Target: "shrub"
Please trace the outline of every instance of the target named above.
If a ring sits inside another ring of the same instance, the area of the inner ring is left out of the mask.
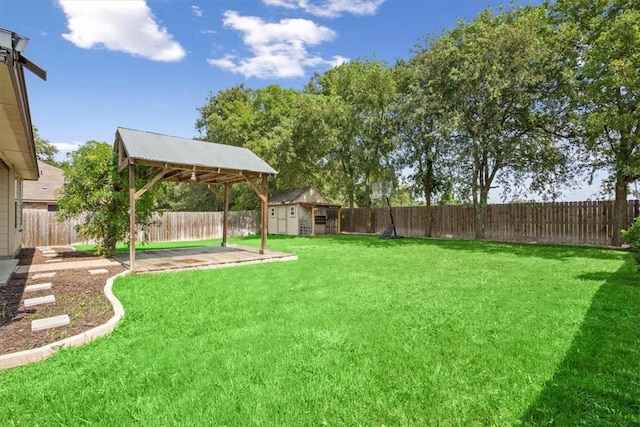
[[[621,235],[623,242],[629,245],[631,249],[638,264],[640,264],[640,216],[635,221],[630,227],[625,230],[623,230]]]

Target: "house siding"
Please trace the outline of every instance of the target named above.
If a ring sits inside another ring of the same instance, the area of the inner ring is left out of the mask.
[[[10,212],[9,217],[9,230],[13,230],[13,235],[9,242],[10,255],[15,255],[21,248],[23,223],[22,202],[22,196],[23,182],[20,176],[15,175],[12,170],[10,173],[10,180],[12,181],[9,187],[10,192],[9,201],[9,208]]]
[[[10,185],[11,183],[9,170],[1,166],[0,167],[0,256],[8,256],[13,254],[9,252],[10,243],[9,245],[10,230],[13,231],[9,221],[10,217],[9,207],[10,195]]]

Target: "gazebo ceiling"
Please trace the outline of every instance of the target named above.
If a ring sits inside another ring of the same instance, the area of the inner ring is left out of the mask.
[[[135,130],[119,127],[116,132],[115,148],[118,153],[120,172],[131,164],[148,167],[149,176],[161,174],[158,180],[211,184],[230,184],[258,179],[265,175],[270,176],[276,175],[277,172],[262,159],[246,148],[194,140]]]

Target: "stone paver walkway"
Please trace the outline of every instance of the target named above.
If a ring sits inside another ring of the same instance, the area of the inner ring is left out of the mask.
[[[69,324],[70,320],[69,316],[65,314],[65,315],[56,316],[42,319],[32,320],[32,331],[39,331],[61,326],[65,326]]]
[[[121,265],[121,263],[112,259],[102,258],[94,259],[82,261],[68,261],[52,264],[43,264],[20,266],[15,269],[15,273],[19,274],[39,272],[45,272],[68,269],[89,269]]]

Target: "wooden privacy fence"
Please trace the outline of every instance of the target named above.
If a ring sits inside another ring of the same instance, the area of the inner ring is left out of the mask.
[[[613,201],[588,201],[583,202],[531,203],[500,204],[488,205],[485,239],[495,241],[529,242],[602,246],[610,246],[612,233]],[[432,237],[473,239],[475,235],[475,214],[472,206],[456,206],[432,206],[433,218]],[[426,228],[427,216],[425,207],[394,207],[392,211],[398,235],[410,237],[424,237]],[[342,230],[348,232],[367,233],[367,209],[363,208],[343,209]],[[371,208],[371,216],[374,232],[380,235],[390,224],[389,208]],[[640,200],[631,200],[627,204],[629,224],[640,215]],[[349,227],[353,216],[353,228]]]
[[[611,243],[613,208],[613,201],[594,201],[588,202],[528,203],[487,205],[486,240],[502,241],[607,246]],[[137,241],[172,241],[222,238],[222,212],[167,212],[162,215],[155,215],[153,219],[159,221],[159,225],[142,230]],[[93,243],[88,239],[78,235],[75,230],[78,220],[56,222],[55,213],[37,209],[23,209],[23,246],[28,247]],[[473,206],[433,206],[432,237],[473,239],[475,234],[475,219]],[[424,237],[427,220],[426,207],[396,207],[392,209],[398,235],[409,237]],[[238,236],[260,233],[260,213],[256,211],[231,211],[230,216],[229,236]],[[348,232],[367,233],[367,208],[342,209],[342,230]],[[380,234],[389,226],[390,220],[388,208],[371,208],[371,215],[374,233]],[[630,223],[640,215],[640,200],[632,200],[627,205]],[[351,216],[354,226],[350,227]]]
[[[137,241],[169,241],[213,239],[222,237],[223,212],[167,212],[163,214],[154,214],[152,220],[157,221],[159,225],[154,225],[144,229],[140,229]],[[37,209],[23,209],[23,234],[22,243],[24,247],[50,246],[94,243],[89,239],[80,235],[75,231],[75,226],[80,223],[78,219],[57,222],[55,213]],[[235,236],[260,233],[260,215],[258,211],[231,211],[229,217],[229,236]]]

